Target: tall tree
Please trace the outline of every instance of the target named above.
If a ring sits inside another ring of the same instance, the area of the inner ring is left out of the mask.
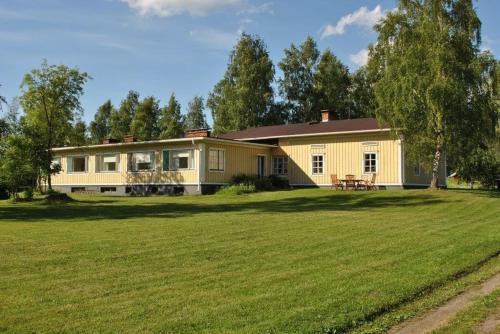
[[[68,137],[68,144],[71,146],[83,146],[87,144],[88,144],[89,140],[87,133],[87,127],[86,123],[82,120],[77,120],[73,125],[71,129],[71,131]]]
[[[88,74],[75,68],[70,68],[64,65],[49,65],[45,60],[38,69],[34,69],[29,73],[25,75],[21,87],[22,93],[21,100],[21,104],[26,115],[26,121],[37,131],[38,139],[44,143],[47,155],[42,167],[44,171],[48,176],[47,180],[49,189],[52,189],[51,180],[52,168],[51,170],[52,154],[52,147],[64,144],[67,135],[71,129],[71,123],[76,117],[82,113],[80,98],[83,93],[83,88],[86,81],[90,78]]]
[[[116,112],[112,103],[109,99],[104,104],[100,106],[94,116],[94,120],[89,125],[90,130],[90,134],[92,143],[97,144],[102,143],[104,139],[110,136],[111,132],[111,116]]]
[[[379,119],[398,131],[410,145],[406,145],[406,156],[415,161],[419,160],[430,167],[433,175],[430,188],[436,188],[444,148],[451,154],[465,157],[477,147],[485,144],[488,138],[493,136],[496,123],[496,112],[485,83],[491,70],[492,60],[480,53],[479,49],[481,40],[480,31],[481,24],[471,0],[401,0],[396,11],[388,14],[384,21],[375,27],[379,34],[377,42],[370,50],[369,68],[375,80],[374,89],[377,105],[376,114]]]
[[[208,128],[208,126],[204,112],[204,103],[203,98],[199,96],[195,96],[188,104],[188,108],[185,119],[185,125],[186,129],[201,129]]]
[[[314,94],[317,100],[315,105],[316,111],[327,109],[334,110],[338,116],[342,119],[350,118],[349,105],[349,89],[351,81],[348,69],[328,48],[322,54],[313,77],[314,89]]]
[[[125,99],[121,101],[120,108],[111,114],[110,134],[112,138],[120,139],[127,135],[131,133],[130,125],[134,116],[136,111],[139,104],[139,93],[131,90]]]
[[[274,68],[265,44],[261,38],[243,33],[231,53],[229,63],[223,79],[217,83],[207,100],[207,106],[211,109],[214,122],[214,134],[222,133],[234,130],[238,130],[262,125],[270,113],[274,95],[272,85],[274,74]]]
[[[161,129],[160,138],[163,139],[178,138],[182,137],[184,128],[183,123],[181,112],[181,107],[179,103],[176,99],[174,94],[172,94],[167,105],[162,110],[162,114],[160,124],[160,131]]]
[[[314,74],[320,54],[313,38],[309,36],[302,44],[298,47],[293,44],[288,48],[284,50],[285,55],[278,65],[283,72],[283,77],[279,81],[279,88],[280,94],[288,105],[290,114],[289,118],[293,122],[305,122],[313,120],[318,120],[321,116],[319,110],[316,110],[316,103],[314,91]]]
[[[361,67],[351,75],[351,85],[349,88],[349,95],[350,105],[349,110],[350,118],[369,117],[375,117],[375,98],[373,90],[373,85],[368,75],[366,67]]]
[[[148,140],[157,139],[159,135],[159,120],[160,112],[159,101],[151,96],[146,98],[140,102],[137,108],[130,126],[130,132],[136,137],[141,140]]]

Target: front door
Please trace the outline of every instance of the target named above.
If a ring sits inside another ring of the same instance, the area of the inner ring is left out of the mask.
[[[266,170],[265,171],[266,161],[266,157],[262,155],[258,155],[260,156],[257,156],[257,162],[258,166],[257,173],[259,178],[261,179],[265,176]]]

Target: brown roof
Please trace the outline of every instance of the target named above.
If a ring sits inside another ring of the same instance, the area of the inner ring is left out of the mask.
[[[310,135],[328,133],[349,132],[382,130],[375,118],[360,118],[358,119],[336,120],[325,122],[313,122],[293,124],[266,126],[246,129],[241,131],[231,132],[219,136],[219,138],[237,140],[275,138],[302,135]]]

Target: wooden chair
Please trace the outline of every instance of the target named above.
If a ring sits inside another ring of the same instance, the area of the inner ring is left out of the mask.
[[[331,174],[331,188],[332,190],[335,186],[335,190],[338,190],[339,186],[342,190],[343,188],[343,183],[338,179],[337,174]]]
[[[352,190],[356,190],[356,186],[355,175],[349,174],[347,175],[346,176],[346,190],[349,190],[349,188],[352,188]]]
[[[375,182],[376,180],[376,174],[372,174],[371,177],[367,176],[364,176],[364,178],[361,184],[360,185],[364,187],[367,190],[376,190]]]

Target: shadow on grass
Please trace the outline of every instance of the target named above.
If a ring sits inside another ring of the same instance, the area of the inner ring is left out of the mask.
[[[442,199],[429,194],[385,195],[362,193],[347,193],[343,194],[333,193],[329,195],[309,197],[304,196],[262,201],[256,201],[244,200],[240,203],[225,203],[226,199],[221,198],[220,203],[196,203],[200,199],[193,197],[193,202],[163,203],[138,203],[118,204],[121,200],[85,201],[76,201],[72,203],[52,206],[46,205],[24,206],[12,206],[0,207],[0,220],[27,221],[60,220],[62,222],[74,219],[84,219],[88,222],[113,219],[154,218],[167,218],[184,217],[210,213],[238,213],[247,214],[270,213],[304,213],[318,211],[361,211],[379,208],[390,207],[399,208],[423,206],[432,206],[442,203]]]

